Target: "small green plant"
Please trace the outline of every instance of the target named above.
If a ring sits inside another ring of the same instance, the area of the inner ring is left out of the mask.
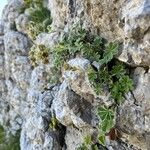
[[[111,97],[110,98],[114,100],[117,104],[120,104],[124,98],[124,95],[129,92],[129,91],[133,89],[133,82],[129,77],[126,72],[125,68],[123,64],[118,62],[119,61],[113,62],[115,61],[111,62],[110,60],[111,66],[108,64],[104,65],[99,69],[101,70],[95,71],[91,66],[88,71],[88,76],[92,86],[95,91],[97,95],[100,94],[107,89],[111,93]]]
[[[99,124],[98,129],[99,134],[98,135],[98,140],[99,144],[105,145],[105,140],[106,142],[105,138],[106,134],[107,133],[113,128],[115,123],[114,121],[115,115],[114,110],[113,110],[109,108],[106,108],[105,106],[103,107],[99,107],[97,111],[97,114],[99,118],[101,121]]]
[[[54,130],[54,131],[58,129],[59,127],[59,123],[57,119],[55,118],[57,117],[52,117],[49,125],[50,129]]]
[[[20,132],[19,131],[15,134],[17,135],[13,135],[11,134],[7,135],[3,127],[1,125],[0,127],[0,149],[3,150],[20,150],[20,141],[19,143],[20,137]]]
[[[75,55],[80,55],[88,59],[92,62],[93,61],[97,61],[100,59],[103,47],[104,46],[102,38],[98,36],[94,36],[90,34],[84,29],[79,25],[72,26],[74,27],[70,29],[69,33],[64,34],[62,41],[59,42],[54,48],[50,50],[50,54],[52,57],[54,66],[55,74],[57,70],[58,75],[59,73],[60,75],[61,69],[64,65],[65,62],[71,58],[73,58],[77,56]],[[57,82],[55,79],[55,83],[59,82],[57,79]]]
[[[29,20],[30,20],[28,27],[28,34],[32,40],[35,40],[38,34],[42,33],[43,32],[48,32],[50,29],[50,24],[52,23],[52,19],[50,17],[50,11],[43,7],[35,7],[37,8],[32,8],[30,12]]]
[[[43,6],[43,0],[24,0],[25,6],[25,10],[27,7],[29,12],[29,16],[28,33],[29,37],[33,40],[35,40],[38,34],[40,34],[42,32],[49,32],[51,27],[50,26],[52,22],[51,16],[50,16],[51,14],[49,10]]]

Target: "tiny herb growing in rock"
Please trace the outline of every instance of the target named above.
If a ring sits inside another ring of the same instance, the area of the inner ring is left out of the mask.
[[[58,121],[56,118],[57,117],[52,117],[50,122],[49,127],[53,130],[57,130],[59,122]]]
[[[25,6],[25,7],[29,9],[28,12],[29,10],[29,16],[28,33],[29,37],[33,40],[35,40],[38,34],[42,33],[43,32],[49,32],[50,28],[50,24],[52,23],[51,14],[49,10],[43,6],[43,0],[24,0]]]
[[[99,107],[97,110],[97,114],[99,118],[101,121],[99,124],[98,129],[99,134],[98,137],[98,142],[103,145],[105,145],[105,143],[106,139],[105,141],[106,132],[107,134],[114,125],[114,119],[115,115],[113,110],[111,109],[109,109],[104,106],[105,107]]]
[[[110,100],[113,100],[116,105],[121,104],[124,98],[124,95],[130,91],[133,87],[133,81],[129,77],[126,72],[124,64],[118,61],[115,57],[118,53],[119,44],[112,42],[106,44],[103,39],[99,36],[95,36],[90,34],[89,32],[84,29],[79,25],[73,27],[68,33],[64,34],[63,39],[53,48],[48,49],[44,48],[40,49],[40,47],[36,47],[36,50],[31,51],[31,57],[34,61],[36,63],[39,59],[44,61],[45,59],[48,60],[49,54],[53,59],[53,67],[51,71],[52,74],[51,81],[52,82],[58,83],[61,76],[61,69],[64,65],[67,70],[69,66],[65,66],[65,62],[74,57],[79,56],[86,58],[92,62],[96,61],[100,67],[98,68],[91,67],[88,71],[88,77],[92,87],[97,95],[101,94],[106,90],[110,92]],[[99,118],[100,122],[97,128],[99,133],[96,141],[100,144],[105,145],[105,137],[115,125],[115,109],[108,108],[104,106],[97,108],[97,114]],[[97,146],[91,141],[91,143],[88,137],[88,140],[83,143],[80,148],[85,150],[91,148],[95,147],[97,150]],[[52,125],[50,126],[55,126],[55,120],[52,120]],[[33,22],[36,22],[36,14],[33,18]],[[44,21],[41,17],[40,23]],[[39,34],[38,32],[35,36]],[[38,20],[37,23],[38,25]]]
[[[8,136],[6,133],[6,132],[2,126],[0,126],[0,149],[3,150],[20,150],[20,134],[19,130],[16,134],[17,135],[12,135],[11,132]]]

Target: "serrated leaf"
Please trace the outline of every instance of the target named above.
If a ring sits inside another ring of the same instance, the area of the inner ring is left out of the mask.
[[[91,136],[89,135],[88,135],[84,138],[84,142],[86,145],[90,145],[92,142]]]
[[[126,72],[123,65],[122,64],[118,64],[114,66],[113,67],[111,71],[111,75],[117,77],[119,79],[120,78],[124,75],[125,75]]]
[[[97,145],[93,145],[92,148],[92,150],[99,150]]]
[[[103,64],[106,64],[112,60],[114,56],[118,53],[118,44],[116,43],[111,43],[113,42],[109,43],[106,47],[106,50],[104,51],[103,58],[98,62],[102,65]]]
[[[105,147],[106,142],[105,135],[100,135],[99,134],[98,139],[99,144],[104,145]]]
[[[101,123],[100,126],[102,130],[102,131],[106,133],[106,132],[110,132],[109,131],[114,125],[114,112],[112,110],[105,107],[99,107],[98,110],[97,115],[98,113],[99,118],[101,119]]]

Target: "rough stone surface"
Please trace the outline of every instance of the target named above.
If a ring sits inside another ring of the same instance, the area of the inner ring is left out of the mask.
[[[77,94],[86,99],[91,103],[92,103],[96,105],[97,102],[105,103],[106,106],[110,106],[112,104],[110,100],[109,102],[109,96],[110,96],[109,92],[106,91],[106,92],[100,95],[97,95],[93,89],[88,78],[88,69],[91,67],[90,62],[89,60],[82,58],[77,58],[70,60],[68,63],[69,67],[74,68],[72,69],[68,69],[63,71],[62,76],[67,83],[68,83],[72,90],[76,92]]]
[[[48,47],[54,47],[61,38],[64,32],[68,32],[73,23],[81,22],[84,28],[89,29],[93,33],[98,34],[110,41],[117,41],[121,43],[122,47],[117,58],[122,61],[128,64],[130,70],[130,74],[134,81],[134,90],[129,92],[126,96],[126,100],[122,105],[118,107],[117,112],[116,126],[122,133],[121,139],[114,141],[108,140],[106,146],[108,150],[150,150],[150,71],[150,0],[134,0],[130,1],[124,0],[74,0],[48,0],[46,5],[51,11],[51,15],[53,19],[52,26],[52,33],[42,33],[38,35],[36,40],[31,42],[27,34],[28,15],[26,9],[24,13],[20,11],[23,7],[23,0],[9,0],[3,11],[2,18],[0,21],[0,125],[3,125],[7,131],[15,134],[17,130],[21,130],[20,146],[22,150],[74,150],[81,145],[85,136],[90,134],[93,135],[97,131],[95,127],[97,123],[97,119],[94,112],[95,107],[104,103],[109,107],[112,103],[108,102],[109,94],[106,90],[105,95],[96,95],[91,86],[87,76],[88,69],[91,65],[89,60],[82,58],[75,58],[67,62],[71,69],[62,68],[62,83],[55,85],[48,84],[52,66],[51,60],[47,65],[40,63],[35,69],[31,66],[28,58],[28,54],[33,42],[38,45],[42,44]],[[55,115],[59,123],[58,129],[51,129],[49,125]],[[97,67],[96,63],[92,64]]]
[[[81,97],[76,94],[70,89],[69,88],[66,82],[63,82],[57,95],[56,96],[54,105],[54,109],[56,114],[57,119],[63,124],[66,126],[72,125],[73,124],[77,127],[79,128],[88,127],[90,123],[91,125],[92,119],[92,106],[89,102],[85,100]]]

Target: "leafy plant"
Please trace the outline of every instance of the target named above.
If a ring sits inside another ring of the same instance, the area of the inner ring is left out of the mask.
[[[57,117],[52,117],[49,125],[50,128],[55,131],[55,129],[56,131],[59,125],[59,123],[57,119],[55,118]]]
[[[133,89],[133,81],[128,77],[130,76],[125,75],[123,76],[117,81],[112,85],[111,90],[112,97],[115,99],[116,103],[120,104],[122,102],[124,94],[128,92]]]
[[[28,34],[32,40],[35,40],[37,35],[43,32],[48,32],[50,29],[49,30],[50,26],[51,22],[52,24],[52,19],[50,17],[50,13],[47,9],[43,7],[44,8],[37,8],[32,10],[30,14],[29,20],[30,20],[28,27]]]
[[[129,92],[129,91],[133,89],[133,82],[129,77],[127,74],[123,64],[116,61],[115,62],[112,60],[110,61],[109,59],[110,63],[110,64],[103,64],[103,66],[101,66],[100,70],[96,71],[92,68],[91,67],[88,71],[88,77],[91,83],[91,84],[95,91],[98,96],[100,94],[107,89],[111,94],[111,98],[118,104],[120,104],[124,98],[124,95]],[[105,61],[106,63],[107,61],[107,60]],[[104,58],[103,61],[104,62]],[[109,65],[111,64],[111,66]]]
[[[3,150],[20,150],[20,141],[19,143],[20,136],[20,132],[19,131],[15,134],[17,135],[13,135],[11,134],[7,135],[3,127],[1,125],[0,127],[0,149]]]
[[[115,115],[113,110],[111,109],[109,109],[105,107],[99,107],[97,111],[97,114],[99,118],[101,121],[99,124],[98,129],[99,131],[98,140],[100,144],[105,145],[105,140],[106,132],[107,134],[114,125],[114,117]]]
[[[24,0],[25,6],[25,8],[29,8],[29,16],[28,33],[29,37],[33,40],[35,40],[37,35],[41,33],[42,32],[49,32],[50,30],[50,26],[52,22],[51,16],[50,15],[50,11],[46,8],[43,6],[43,0]]]
[[[90,34],[78,24],[78,25],[73,26],[70,30],[69,33],[64,34],[62,41],[59,42],[54,48],[50,50],[50,55],[51,55],[53,59],[54,69],[56,73],[56,69],[59,74],[61,72],[61,68],[63,67],[65,62],[71,58],[73,58],[77,56],[75,55],[80,55],[90,60],[91,62],[97,60],[97,61],[100,59],[102,51],[104,45],[102,41],[104,40],[101,37],[92,35]],[[58,82],[57,80],[56,83]]]
[[[118,54],[118,44],[116,43],[111,43],[113,42],[109,43],[106,47],[106,50],[104,51],[103,56],[101,60],[98,62],[102,65],[103,64],[106,64],[111,61],[114,57],[114,56]]]

